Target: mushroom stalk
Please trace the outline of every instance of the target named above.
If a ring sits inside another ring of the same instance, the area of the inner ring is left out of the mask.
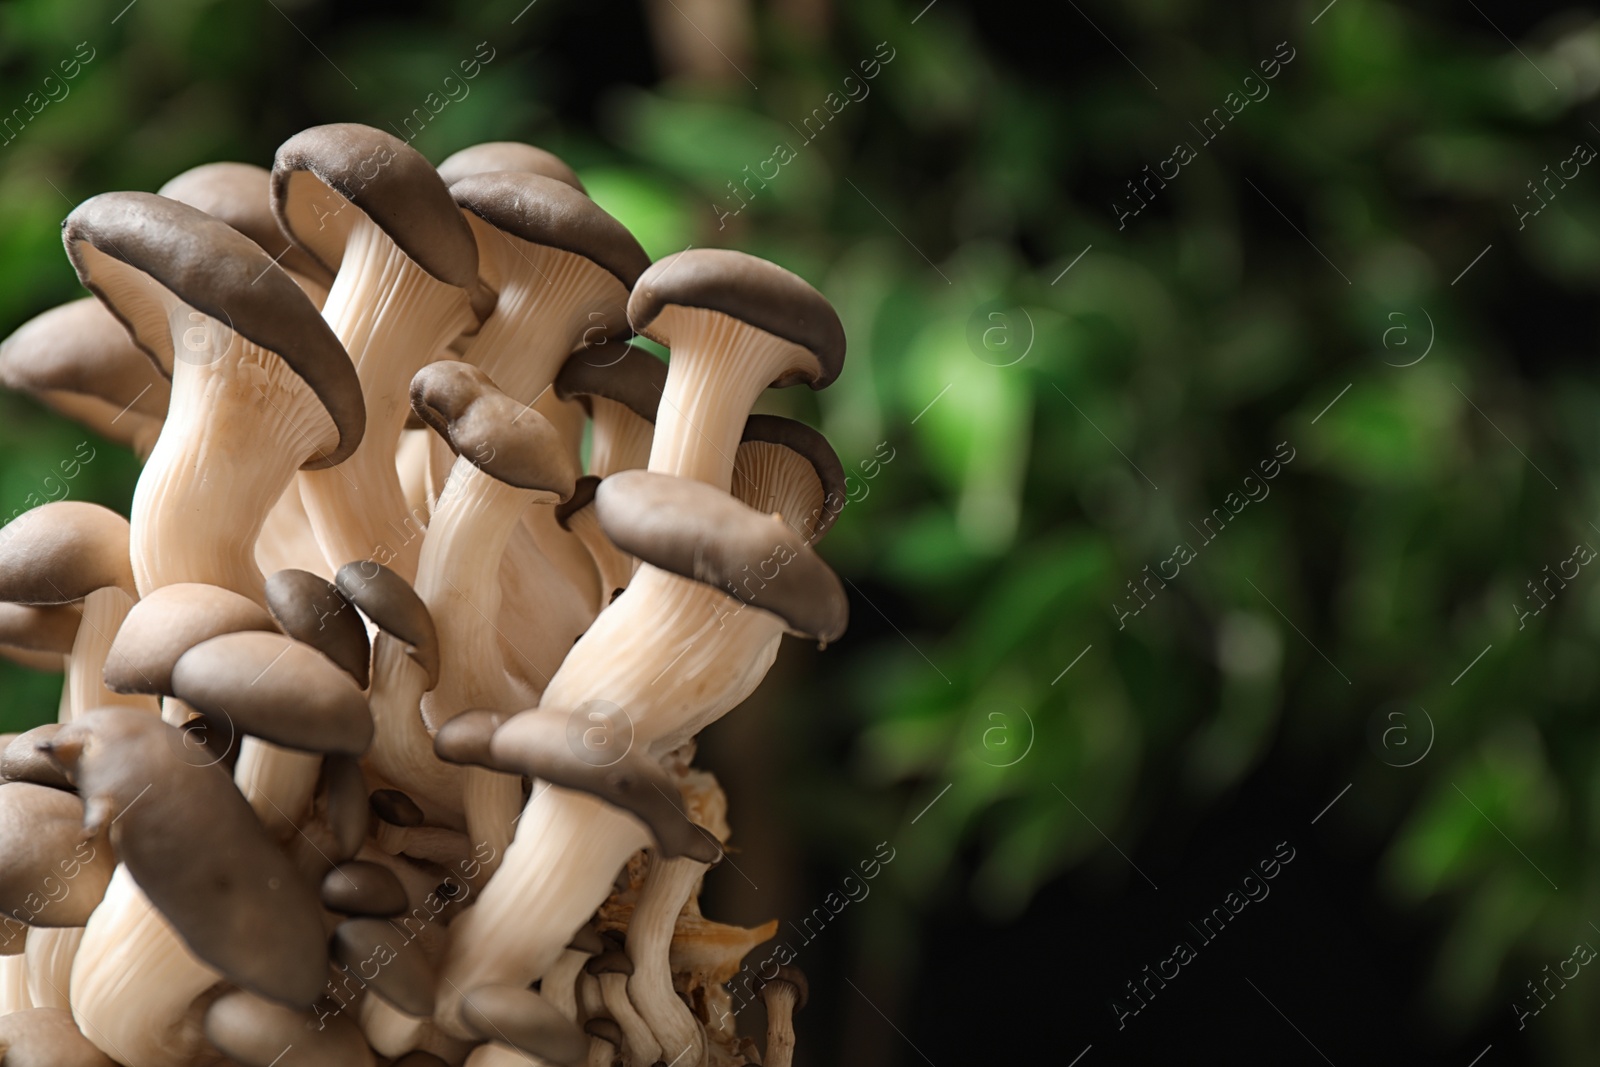
[[[335,468],[302,472],[300,484],[307,514],[330,567],[353,560],[374,559],[408,579],[415,577],[425,516],[410,512],[396,467],[396,450],[409,408],[408,389],[413,375],[474,321],[466,292],[434,277],[408,257],[378,225],[359,213],[351,228],[342,263],[322,312],[355,364],[366,406],[367,430],[362,443],[346,462]],[[395,314],[396,307],[408,308],[408,314]]]
[[[741,433],[751,407],[779,371],[791,362],[796,345],[727,315],[682,315],[674,326],[672,353],[665,389],[659,407],[648,469],[702,481],[728,491]]]
[[[69,994],[72,965],[84,933],[84,927],[36,927],[28,931],[25,951],[29,998],[34,1006],[70,1010]]]
[[[0,1015],[7,1015],[16,1012],[25,1011],[33,1007],[29,994],[27,962],[23,953],[7,956],[0,956]]]
[[[783,620],[759,609],[735,613],[736,604],[716,589],[643,565],[628,588],[572,649],[541,700],[545,707],[576,708],[588,700],[603,700],[623,708],[633,724],[633,745],[656,755],[665,754],[747,697],[767,672],[783,632]],[[606,896],[618,869],[650,839],[633,818],[587,795],[551,786],[529,799],[500,872],[452,929],[451,949],[441,969],[441,1025],[449,1032],[461,1005],[453,987],[466,991],[491,982],[525,985],[540,977]]]
[[[656,854],[629,922],[626,949],[635,969],[628,981],[628,991],[635,1007],[660,1044],[663,1057],[684,1067],[696,1067],[704,1062],[706,1051],[705,1033],[691,1010],[674,992],[670,954],[672,935],[679,915],[694,894],[708,866],[688,857],[663,857]]]
[[[223,977],[198,959],[144,895],[124,866],[118,865],[104,899],[87,924],[72,968],[70,997],[74,1019],[92,1043],[126,1067],[168,1067],[189,1062],[201,1046],[200,1019],[189,1011],[196,998]]]
[[[125,592],[113,586],[92,591],[80,604],[82,616],[67,663],[66,693],[69,697],[67,704],[68,715],[60,720],[65,722],[91,708],[110,705],[123,705],[141,708],[155,714],[159,712],[156,701],[148,695],[115,693],[104,684],[105,662],[113,640],[134,602]]]

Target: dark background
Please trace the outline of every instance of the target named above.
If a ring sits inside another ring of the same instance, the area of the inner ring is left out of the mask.
[[[799,920],[886,840],[896,860],[799,955],[814,994],[798,1025],[804,1064],[1288,1062],[1592,1063],[1600,980],[1586,971],[1520,1034],[1511,1007],[1527,981],[1600,932],[1595,648],[1600,598],[1586,573],[1521,631],[1513,608],[1529,580],[1599,534],[1595,288],[1600,279],[1600,175],[1585,170],[1522,230],[1512,206],[1581,139],[1600,147],[1600,24],[1579,4],[1083,0],[1069,5],[720,0],[580,3],[113,2],[0,4],[0,90],[18,102],[84,39],[97,58],[0,156],[0,315],[6,328],[78,292],[55,228],[72,203],[107,188],[152,188],[193,163],[230,158],[268,163],[277,144],[303,126],[347,119],[393,129],[482,40],[496,50],[468,97],[443,109],[414,143],[433,160],[481,139],[524,139],[561,153],[656,257],[690,244],[744,248],[786,264],[838,305],[852,343],[845,376],[826,394],[770,396],[762,405],[821,425],[869,493],[849,507],[822,552],[852,582],[852,632],[826,653],[790,646],[761,694],[707,733],[703,757],[730,792],[738,868],[711,876],[707,914],[730,921]],[[1282,840],[1297,858],[1120,1033],[1110,1002]],[[1283,41],[1297,58],[1124,230],[1110,204]],[[896,58],[725,230],[712,206],[882,41]],[[1140,615],[1117,622],[1127,583],[1155,564],[1284,440],[1298,456]],[[0,400],[0,503],[9,515],[84,435],[22,397]],[[105,443],[72,492],[125,510],[137,469],[132,457]],[[7,666],[4,709],[10,727],[52,715],[56,680]],[[883,441],[896,457],[878,471],[860,467]]]

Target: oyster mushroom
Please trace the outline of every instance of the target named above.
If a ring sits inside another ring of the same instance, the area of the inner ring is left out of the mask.
[[[187,206],[150,193],[105,193],[78,205],[63,224],[63,239],[81,281],[121,319],[142,349],[175,358],[168,416],[135,490],[130,547],[135,579],[141,593],[175,582],[206,582],[261,600],[263,580],[252,553],[264,519],[300,467],[331,466],[347,458],[360,442],[366,419],[355,371],[338,340],[303,293],[257,244],[222,222]],[[197,478],[196,470],[226,471],[225,477]]]
[[[648,465],[657,413],[667,379],[667,365],[645,349],[629,344],[604,343],[578,351],[569,357],[554,381],[555,394],[562,399],[577,399],[587,407],[594,422],[589,471],[601,479],[621,470],[642,468]]]
[[[783,965],[778,968],[775,977],[764,982],[761,988],[761,995],[767,1011],[768,1031],[763,1057],[763,1067],[791,1067],[795,1042],[793,1014],[805,1006],[808,998],[808,984],[803,973],[793,966]]]
[[[320,1017],[316,1012],[289,1007],[240,989],[223,994],[206,1011],[204,1025],[206,1037],[216,1048],[246,1067],[369,1067],[376,1061],[356,1025],[343,1017]]]
[[[667,754],[747,696],[767,671],[785,628],[830,642],[844,630],[847,605],[840,581],[785,523],[760,514],[707,484],[630,470],[604,480],[595,501],[607,536],[643,562],[629,587],[572,648],[541,700],[541,710],[519,714],[496,732],[490,748],[496,759],[550,757],[552,750],[580,763],[586,753],[551,717],[564,709],[615,708],[612,731],[630,730],[634,758]],[[461,1004],[455,989],[469,992],[480,984],[532,981],[554,962],[567,940],[605,898],[618,868],[649,840],[628,813],[570,788],[552,787],[528,803],[500,873],[454,926],[438,1014],[441,1026],[450,1032]],[[749,573],[766,562],[775,565],[769,576]],[[742,603],[761,610],[734,613]],[[579,738],[588,721],[577,718]]]
[[[155,712],[155,703],[147,696],[118,694],[106,688],[102,676],[114,639],[135,601],[134,576],[129,564],[129,527],[127,520],[106,508],[82,502],[58,501],[27,511],[0,531],[0,602],[39,606],[75,604],[81,616],[68,657],[64,708],[69,718],[92,706],[125,705]]]
[[[832,383],[842,368],[846,343],[840,319],[824,297],[796,275],[770,262],[729,250],[693,249],[660,259],[638,279],[629,300],[628,315],[634,330],[672,349],[648,469],[703,481],[725,490],[729,489],[739,437],[753,402],[768,385],[787,386],[804,382],[819,390]]]
[[[305,508],[330,566],[371,558],[409,579],[415,574],[421,521],[408,510],[396,466],[396,447],[408,410],[408,387],[413,375],[462,333],[478,324],[471,300],[477,289],[478,253],[471,234],[434,169],[417,151],[389,134],[366,126],[346,123],[315,127],[290,137],[277,151],[271,182],[272,208],[286,236],[335,276],[322,313],[350,357],[359,378],[369,430],[343,470],[306,471],[299,480]]]

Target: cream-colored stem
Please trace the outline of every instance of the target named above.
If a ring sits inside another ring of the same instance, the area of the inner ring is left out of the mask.
[[[532,507],[522,514],[522,522],[532,536],[541,553],[550,561],[562,579],[579,593],[584,603],[591,602],[598,591],[599,581],[595,565],[586,548],[575,535],[561,527],[554,515],[554,507]],[[593,611],[584,616],[585,624],[593,618]]]
[[[197,1020],[187,1012],[194,999],[222,977],[195,957],[145,896],[122,865],[118,865],[104,899],[91,915],[74,961],[70,993],[73,1015],[84,1035],[104,1053],[127,1067],[169,1067],[190,1062],[203,1041]]]
[[[34,1006],[70,1010],[70,977],[74,959],[84,934],[84,927],[45,928],[37,927],[28,931],[25,953],[27,961],[27,978],[29,997]]]
[[[33,1006],[29,995],[27,962],[25,954],[19,953],[9,956],[0,956],[0,1015],[27,1010]]]
[[[131,515],[130,554],[139,594],[176,582],[203,582],[228,588],[261,602],[263,579],[253,553],[266,516],[303,461],[336,442],[334,423],[310,388],[277,356],[242,338],[220,322],[177,305],[172,312],[176,344],[182,356],[174,363],[171,399],[162,432],[137,482]]]
[[[421,551],[416,589],[436,623],[440,648],[440,684],[422,700],[423,717],[437,727],[465,710],[477,708],[513,712],[529,703],[509,679],[500,653],[499,632],[494,621],[500,612],[501,594],[497,579],[506,542],[520,515],[537,494],[499,482],[464,459],[458,459],[437,505]],[[511,844],[513,823],[524,800],[520,777],[472,767],[465,772],[462,804],[472,844],[490,846],[485,871],[493,873]]]
[[[473,321],[466,291],[435,279],[403,253],[379,227],[362,215],[352,226],[341,265],[322,312],[356,367],[366,407],[366,427],[361,443],[349,459],[335,468],[302,472],[300,482],[307,513],[329,566],[336,568],[354,560],[374,559],[411,581],[415,574],[425,513],[409,512],[396,467],[396,448],[408,409],[411,378]]]
[[[587,506],[568,518],[569,527],[590,553],[600,577],[599,611],[608,605],[615,590],[625,589],[630,582],[637,563],[634,557],[622,551],[604,534],[593,506]]]
[[[670,308],[663,315],[671,315],[673,342],[666,383],[658,410],[648,470],[699,480],[728,491],[737,449],[750,409],[765,388],[795,362],[796,347],[726,315],[715,313],[682,313]]]
[[[626,591],[574,646],[541,700],[542,706],[571,709],[596,698],[623,708],[634,728],[633,746],[662,755],[747,697],[772,663],[783,625],[775,616],[751,608],[739,613],[737,603],[704,585],[644,565]],[[540,977],[606,896],[618,869],[649,838],[636,820],[592,797],[553,788],[537,791],[525,807],[503,867],[452,929],[451,948],[441,972],[440,1026],[461,1036],[459,993],[489,983],[525,985]]]
[[[376,775],[412,797],[423,809],[430,823],[457,829],[465,828],[462,812],[463,767],[441,761],[433,752],[432,739],[421,714],[421,702],[426,684],[426,672],[406,653],[404,644],[385,632],[376,636],[369,704],[375,723],[374,742],[364,759]]]
[[[669,953],[676,920],[694,893],[708,866],[686,857],[666,858],[654,855],[643,889],[630,918],[627,933],[627,952],[635,970],[628,980],[628,991],[633,1004],[658,1041],[665,1060],[687,1067],[700,1067],[706,1059],[705,1033],[689,1007],[675,994]]]
[[[536,1059],[503,1045],[490,1043],[477,1046],[465,1060],[464,1067],[550,1067],[547,1061]]]
[[[233,779],[268,832],[281,839],[289,836],[309,809],[321,768],[321,757],[315,754],[287,749],[253,737],[243,737],[239,742],[239,756]]]
[[[297,480],[291,480],[267,516],[256,545],[255,559],[263,574],[270,575],[282,569],[293,568],[311,572],[331,581],[335,571],[327,563],[305,511]]]
[[[558,564],[543,553],[527,521],[529,516],[553,511],[549,505],[536,503],[523,512],[524,520],[510,535],[498,577],[503,591],[502,605],[497,624],[506,671],[535,700],[548,684],[576,638],[591,624],[597,610],[593,593],[586,592],[568,580]]]
[[[602,479],[620,471],[645,468],[649,463],[655,425],[623,404],[604,397],[593,396],[589,398],[594,412],[589,473]]]
[[[134,603],[133,599],[116,586],[92,591],[79,605],[82,617],[68,660],[67,692],[71,694],[68,711],[73,718],[90,709],[105,706],[129,706],[159,715],[159,706],[155,697],[144,694],[118,694],[105,687],[103,679],[106,658],[116,634]]]
[[[528,986],[554,962],[577,929],[593,915],[610,891],[612,878],[631,854],[648,844],[648,836],[640,823],[589,795],[543,785],[530,799],[502,868],[450,928],[451,941],[440,975],[435,1022],[448,1033],[470,1037],[461,1020],[462,996],[488,983]],[[530,820],[531,812],[550,813],[550,818]]]
[[[565,949],[541,978],[540,993],[559,1012],[571,1021],[578,1022],[577,1007],[577,980],[591,955],[569,947]]]
[[[607,1010],[623,1032],[625,1047],[633,1062],[643,1064],[654,1064],[662,1060],[663,1050],[650,1028],[638,1014],[628,995],[629,976],[619,973],[599,974],[601,995]]]

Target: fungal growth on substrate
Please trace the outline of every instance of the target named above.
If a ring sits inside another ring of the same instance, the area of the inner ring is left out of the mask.
[[[700,887],[731,841],[726,798],[712,775],[693,766],[697,733],[751,696],[787,634],[827,645],[846,629],[844,589],[815,549],[843,503],[842,467],[815,429],[750,410],[768,386],[828,386],[843,368],[844,332],[829,302],[792,272],[739,252],[696,249],[654,263],[557,158],[532,146],[498,142],[458,152],[438,168],[385,132],[343,123],[304,131],[283,144],[272,168],[214,163],[177,176],[158,193],[110,192],[81,203],[62,225],[67,254],[91,296],[37,317],[0,346],[0,379],[135,451],[143,463],[129,518],[74,500],[48,503],[0,528],[0,655],[65,675],[57,722],[0,740],[0,1056],[6,1065],[448,1067],[719,1067],[789,1063],[806,981],[789,965],[768,979],[766,1035],[740,1034],[726,983],[776,926],[728,927],[700,914]],[[635,333],[667,347],[667,362],[626,339]]]

